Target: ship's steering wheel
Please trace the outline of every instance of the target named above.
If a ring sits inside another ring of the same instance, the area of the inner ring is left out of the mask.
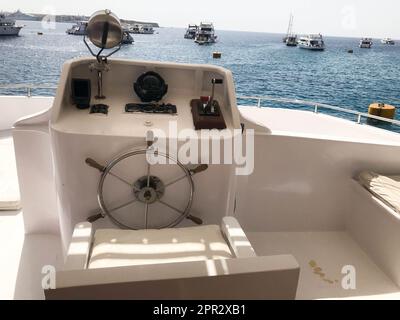
[[[101,172],[101,177],[98,186],[97,195],[98,203],[101,209],[101,213],[88,218],[88,222],[93,222],[101,218],[109,217],[112,222],[122,229],[136,230],[149,228],[149,220],[150,210],[153,204],[159,203],[175,212],[176,216],[169,221],[158,224],[152,223],[151,228],[156,229],[170,228],[176,226],[185,219],[191,220],[197,224],[202,224],[202,220],[190,214],[193,200],[194,186],[192,176],[207,169],[208,165],[202,165],[189,169],[168,154],[158,152],[154,150],[154,155],[165,158],[170,164],[174,164],[180,169],[181,175],[169,181],[165,182],[158,176],[152,175],[152,165],[147,160],[147,171],[141,177],[134,181],[129,181],[118,175],[112,170],[123,161],[130,158],[146,155],[151,147],[147,148],[140,149],[127,152],[117,157],[104,166],[100,164],[91,158],[87,158],[85,162],[91,167],[95,168]],[[131,189],[131,199],[121,204],[112,207],[104,200],[105,184],[108,179],[115,179],[124,184]],[[182,180],[186,180],[189,187],[189,192],[185,202],[184,208],[180,209],[169,203],[164,199],[164,195],[167,188]],[[135,203],[140,203],[143,207],[144,223],[142,228],[135,224],[124,222],[118,215],[118,211]]]

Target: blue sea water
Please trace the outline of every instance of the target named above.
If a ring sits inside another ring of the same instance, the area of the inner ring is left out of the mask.
[[[212,46],[199,46],[192,41],[183,38],[184,29],[168,28],[159,28],[154,35],[134,35],[135,44],[125,46],[114,56],[123,58],[180,62],[187,63],[206,63],[220,65],[232,70],[238,95],[267,95],[276,97],[295,98],[325,103],[358,111],[366,112],[370,103],[378,101],[400,106],[400,42],[395,46],[386,46],[381,44],[379,39],[374,39],[374,46],[371,50],[358,48],[359,39],[345,38],[325,37],[327,49],[323,52],[314,52],[293,47],[286,47],[281,40],[283,35],[273,34],[216,30],[220,41]],[[36,83],[57,84],[62,64],[65,60],[88,55],[87,50],[80,36],[67,35],[65,31],[72,24],[57,23],[55,30],[43,30],[40,22],[20,21],[27,26],[21,30],[21,36],[16,38],[0,37],[0,84],[25,83]],[[20,90],[0,89],[0,94],[20,94],[25,92]],[[34,94],[54,95],[54,91],[47,89],[37,89]],[[212,59],[212,51],[222,51],[222,59]],[[302,106],[277,104],[272,105],[281,107],[302,108]],[[354,54],[346,53],[348,49],[354,49]],[[400,109],[395,117],[400,120]],[[255,101],[238,101],[247,104]],[[45,33],[41,36],[37,35],[39,31]],[[394,125],[392,130],[397,130]]]

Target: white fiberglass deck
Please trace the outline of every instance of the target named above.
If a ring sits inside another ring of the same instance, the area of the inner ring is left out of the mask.
[[[339,299],[343,298],[376,299],[400,299],[400,290],[374,263],[349,235],[345,232],[257,232],[248,233],[248,237],[258,255],[277,255],[290,253],[294,256],[300,265],[300,276],[296,299]],[[342,280],[344,276],[341,272],[343,267],[349,265],[354,266],[356,271],[356,290],[344,290],[341,285]]]
[[[239,109],[243,117],[247,120],[255,123],[265,128],[267,134],[291,136],[340,141],[348,141],[373,144],[381,144],[400,145],[400,134],[381,129],[371,126],[361,124],[321,113],[316,113],[309,111],[304,111],[287,109],[263,107],[261,108],[244,106],[240,106]]]
[[[299,284],[297,292],[297,299],[339,299],[343,298],[378,299],[400,299],[400,289],[381,271],[349,236],[346,232],[255,232],[249,232],[248,236],[258,255],[293,254],[299,263],[301,268]],[[44,299],[41,287],[42,276],[41,272],[44,265],[51,265],[58,267],[62,266],[61,250],[59,237],[52,235],[32,235],[24,236],[22,217],[22,212],[1,212],[0,217],[0,259],[2,263],[0,269],[0,299]],[[343,290],[341,286],[341,268],[349,264],[354,266],[357,272],[356,285],[356,290]],[[323,277],[316,273],[310,265],[313,261],[322,269]]]

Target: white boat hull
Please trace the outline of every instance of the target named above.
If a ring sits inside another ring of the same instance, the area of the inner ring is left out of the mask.
[[[195,37],[195,38],[194,42],[199,44],[200,45],[209,44],[213,44],[217,42],[217,38],[215,37],[210,37],[203,39],[199,39],[199,37]]]
[[[302,44],[298,44],[299,48],[304,49],[316,51],[324,51],[325,49],[325,47],[315,47]]]
[[[195,44],[196,43],[200,45],[204,45],[216,43],[216,41],[214,40],[203,41],[201,40],[195,40]]]
[[[23,27],[9,26],[4,26],[0,27],[0,36],[18,36],[20,31],[22,28]]]

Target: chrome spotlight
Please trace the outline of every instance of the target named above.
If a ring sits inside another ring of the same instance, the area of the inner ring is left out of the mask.
[[[107,9],[95,12],[88,21],[87,32],[87,36],[92,43],[100,49],[96,55],[86,40],[86,36],[84,36],[84,42],[91,54],[97,58],[97,62],[90,65],[91,70],[97,71],[98,79],[98,93],[96,97],[98,99],[104,99],[102,82],[103,76],[103,72],[109,70],[109,67],[107,63],[107,58],[121,49],[123,34],[123,30],[120,21],[117,16]],[[117,48],[106,55],[102,55],[105,49],[114,49],[112,48]]]

